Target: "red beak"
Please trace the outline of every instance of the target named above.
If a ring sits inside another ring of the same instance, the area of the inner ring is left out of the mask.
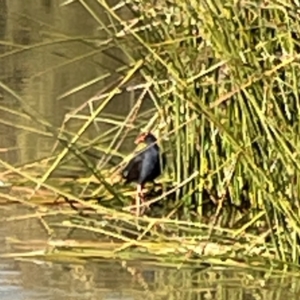
[[[144,133],[142,133],[142,134],[138,136],[134,142],[136,144],[138,144],[144,142],[146,134]]]

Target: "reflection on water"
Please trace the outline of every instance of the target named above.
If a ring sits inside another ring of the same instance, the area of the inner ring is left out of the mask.
[[[24,261],[12,261],[6,260],[0,263],[0,299],[50,299],[48,300],[60,299],[132,299],[133,290],[138,286],[131,274],[124,269],[119,262],[111,262],[79,264],[54,264],[50,262],[46,262],[36,261],[32,262]],[[17,222],[5,222],[1,223],[0,238],[0,252],[5,252],[10,251],[8,245],[5,241],[5,237],[13,237],[24,240],[28,239],[46,239],[47,237],[41,226],[35,219]],[[11,209],[12,215],[24,215],[30,211],[16,206]],[[0,211],[0,220],[4,218],[8,215],[6,209]],[[66,232],[61,232],[62,238]],[[136,294],[142,292],[137,289]]]
[[[121,77],[114,70],[124,65],[125,59],[119,53],[115,54],[117,60],[113,58],[115,49],[103,53],[92,44],[84,41],[93,37],[101,37],[98,25],[79,2],[74,0],[74,4],[64,7],[59,6],[60,1],[22,0],[8,1],[0,0],[0,41],[5,40],[0,45],[0,81],[19,95],[23,101],[17,100],[14,96],[0,89],[0,148],[9,148],[7,153],[0,152],[0,158],[12,164],[21,164],[44,157],[50,153],[56,140],[56,136],[38,123],[39,119],[48,122],[55,128],[60,128],[67,114],[90,99],[110,83]],[[132,106],[128,92],[114,97],[103,111],[103,113],[111,113],[125,117]],[[101,120],[89,128],[84,135],[85,140],[90,140],[103,133],[114,126]],[[65,129],[74,131],[82,125],[82,121],[70,118],[67,123]],[[102,100],[98,100],[84,110],[85,115],[100,105]],[[62,95],[77,87],[83,85],[87,86],[60,100]],[[24,104],[34,116],[30,118],[24,113]],[[108,73],[112,75],[105,80],[94,80]],[[87,84],[93,80],[94,84]]]
[[[194,300],[199,299],[238,299],[253,300],[257,299],[268,300],[289,298],[290,299],[298,299],[300,294],[300,287],[298,278],[265,278],[263,273],[233,269],[219,270],[194,268],[190,269],[161,268],[145,262],[126,262],[114,261],[88,262],[83,264],[42,262],[38,260],[32,261],[18,261],[6,260],[0,262],[0,299],[47,299],[51,300],[60,299],[70,300],[99,299],[111,300],[148,299],[162,300],[169,299],[189,299]],[[22,221],[1,222],[0,227],[0,252],[10,252],[9,243],[5,242],[5,238],[14,237],[23,240],[46,239],[47,235],[39,222],[33,219]],[[30,213],[29,209],[21,208],[19,204],[0,210],[0,221],[9,216],[20,216]],[[59,231],[59,238],[65,237],[68,231]],[[78,231],[75,235],[89,240],[92,236],[82,236]]]
[[[46,268],[40,265],[37,269],[35,265],[30,265],[31,271],[28,275],[35,277],[40,277],[42,282],[37,282],[33,281],[31,285],[27,283],[27,280],[23,281],[22,271],[10,271],[11,266],[8,263],[0,265],[0,295],[2,300],[7,299],[21,300],[22,299],[47,299],[51,300],[58,299],[99,299],[101,296],[101,299],[119,300],[123,299],[125,300],[134,299],[126,287],[123,292],[117,279],[111,291],[109,289],[101,288],[101,282],[92,285],[87,282],[83,282],[79,279],[73,278],[73,275],[68,275],[71,271],[66,271],[58,265],[50,266]],[[15,268],[19,268],[17,264]]]

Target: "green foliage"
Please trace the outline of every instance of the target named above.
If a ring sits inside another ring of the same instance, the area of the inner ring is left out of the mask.
[[[73,117],[85,122],[76,133],[70,133],[63,127],[59,132],[63,148],[48,164],[43,176],[37,180],[18,171],[20,175],[37,184],[36,191],[42,186],[66,197],[64,192],[45,183],[51,175],[71,153],[76,155],[101,183],[98,193],[125,202],[123,190],[108,181],[109,174],[96,170],[82,154],[83,150],[96,145],[106,155],[98,167],[104,168],[111,157],[124,158],[119,152],[120,146],[132,129],[145,128],[159,131],[159,139],[168,155],[170,177],[175,195],[174,210],[180,211],[180,216],[191,221],[195,212],[197,223],[212,213],[211,224],[207,235],[211,237],[217,225],[229,228],[230,238],[241,238],[246,232],[263,226],[264,238],[271,242],[276,258],[282,261],[298,262],[299,251],[297,241],[300,232],[299,209],[300,176],[299,169],[299,88],[298,84],[299,60],[299,27],[296,5],[290,1],[283,3],[219,1],[158,1],[153,4],[151,0],[120,2],[113,8],[102,0],[97,2],[106,14],[107,20],[102,20],[96,11],[84,1],[79,1],[100,27],[100,34],[106,37],[98,41],[83,39],[83,42],[93,47],[93,54],[117,48],[126,65],[116,69],[117,80],[101,91],[102,95],[89,116],[84,118],[80,112],[94,101],[89,101],[74,111]],[[104,117],[103,110],[115,96],[128,87],[128,83],[137,77],[141,81],[132,88],[142,89],[132,109],[124,121],[111,116]],[[90,143],[83,136],[97,118],[115,127]],[[93,81],[84,83],[60,96],[60,100],[112,75],[109,71]],[[140,108],[146,96],[152,100],[155,108],[136,120]],[[59,131],[42,122],[54,137]],[[168,194],[163,194],[154,200],[164,202]],[[231,208],[237,208],[237,213],[232,217]],[[17,170],[2,163],[7,169]],[[121,8],[126,10],[126,14],[120,13]],[[256,242],[253,238],[251,242],[254,248]],[[168,141],[163,143],[164,137],[168,137]],[[105,143],[98,143],[108,137]],[[208,204],[213,202],[213,210]],[[80,201],[76,194],[74,200]],[[93,209],[99,211],[96,204]],[[16,97],[21,103],[23,99]],[[168,240],[167,235],[162,238]]]
[[[137,37],[134,33],[128,32],[141,44],[146,62],[142,71],[145,75],[155,79],[153,85],[162,118],[168,118],[167,131],[171,134],[172,151],[174,178],[177,183],[186,180],[195,170],[199,174],[191,180],[177,193],[179,201],[183,201],[186,208],[196,203],[201,214],[205,214],[203,203],[203,186],[207,186],[210,195],[214,195],[220,205],[225,201],[241,207],[249,200],[252,208],[258,208],[264,211],[257,219],[255,211],[249,216],[256,219],[256,225],[263,221],[270,228],[271,240],[279,242],[278,255],[284,257],[281,246],[285,244],[296,252],[294,236],[299,234],[299,163],[297,150],[299,146],[299,89],[298,78],[299,26],[295,13],[296,7],[292,2],[283,4],[249,2],[219,1],[189,2],[174,1],[165,5],[154,5],[150,11],[145,10],[147,5],[144,0],[138,5],[144,24],[153,24]],[[251,221],[243,227],[243,231],[254,224]],[[167,80],[162,85],[159,80]]]
[[[146,62],[142,72],[155,79],[153,86],[157,97],[162,117],[168,117],[168,132],[176,132],[171,137],[171,143],[176,146],[172,152],[175,179],[177,183],[187,179],[194,170],[199,174],[184,186],[178,196],[187,208],[193,203],[199,207],[198,212],[205,215],[202,193],[204,184],[209,190],[209,194],[243,207],[246,201],[250,201],[252,208],[258,207],[264,211],[255,222],[264,221],[271,229],[273,241],[280,239],[281,244],[289,244],[295,251],[294,233],[299,234],[299,175],[298,150],[299,122],[298,78],[299,27],[296,16],[292,12],[296,9],[292,3],[282,5],[278,4],[237,3],[232,1],[218,1],[195,3],[184,3],[175,1],[167,6],[154,6],[149,15],[144,0],[138,7],[144,18],[144,24],[154,24],[137,38],[132,34],[142,45]],[[166,84],[160,84],[159,80],[166,80]],[[254,224],[250,221],[249,226]]]

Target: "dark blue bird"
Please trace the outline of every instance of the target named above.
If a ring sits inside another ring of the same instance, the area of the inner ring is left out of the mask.
[[[160,155],[160,150],[157,144],[157,140],[155,136],[149,132],[140,134],[135,141],[136,144],[145,143],[147,147],[130,160],[122,172],[122,176],[125,180],[125,183],[137,182],[137,194],[136,199],[137,213],[138,216],[141,202],[144,202],[143,187],[148,182],[153,182],[155,185],[154,181],[157,177],[161,175],[163,169],[166,163],[166,159],[165,154]]]

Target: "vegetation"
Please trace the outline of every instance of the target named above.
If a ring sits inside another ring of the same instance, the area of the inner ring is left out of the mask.
[[[106,12],[107,20],[101,19],[98,11],[83,1],[79,1],[99,26],[103,39],[95,40],[82,38],[81,42],[87,44],[97,53],[101,52],[124,61],[124,65],[116,70],[116,74],[107,73],[89,82],[85,82],[60,96],[60,100],[75,94],[82,89],[113,76],[117,79],[102,89],[95,98],[88,100],[68,115],[82,125],[75,132],[68,128],[69,116],[59,130],[34,115],[23,100],[5,85],[0,85],[21,103],[26,114],[36,118],[38,123],[59,140],[55,155],[31,165],[16,167],[1,161],[6,170],[2,175],[14,184],[11,194],[2,194],[6,199],[43,207],[43,211],[22,218],[38,217],[53,236],[47,245],[52,251],[29,252],[22,255],[51,258],[63,256],[81,258],[145,258],[159,262],[236,265],[264,268],[295,267],[299,260],[298,237],[300,233],[299,208],[300,179],[298,154],[300,133],[299,118],[299,29],[296,5],[290,1],[283,3],[220,1],[157,1],[146,0],[139,2],[119,2],[112,8],[104,1],[98,1],[101,10]],[[130,202],[134,192],[118,183],[116,176],[121,165],[110,167],[117,162],[129,159],[120,149],[126,137],[132,138],[141,129],[154,131],[168,156],[168,168],[162,181],[165,189],[149,196],[152,205],[150,215],[138,218],[120,210]],[[118,116],[105,115],[103,111],[115,96],[130,90],[135,96],[134,106],[123,121]],[[103,242],[85,243],[55,239],[56,226],[78,229],[97,234]],[[73,169],[79,160],[84,167],[89,178],[69,179],[54,179],[53,173]],[[109,129],[90,142],[84,135],[91,126],[97,123],[97,119],[110,125]],[[53,202],[53,195],[59,195],[59,202],[68,202],[66,208],[59,210],[43,206],[48,202]],[[139,112],[143,103],[151,98],[154,108],[143,113]],[[50,223],[47,218],[56,214],[62,215],[63,221]],[[21,199],[12,192],[21,190],[29,196]],[[93,157],[96,149],[101,160],[96,167]],[[75,2],[67,1],[66,9]],[[87,108],[93,106],[92,111],[87,115]]]

